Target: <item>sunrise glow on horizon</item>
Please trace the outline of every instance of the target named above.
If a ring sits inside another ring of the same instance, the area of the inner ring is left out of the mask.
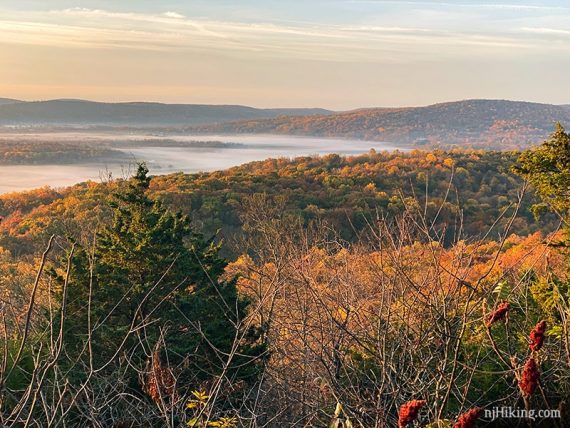
[[[178,103],[242,104],[260,107],[321,107],[341,110],[369,106],[407,106],[470,98],[500,98],[560,104],[570,103],[570,95],[567,90],[567,71],[570,67],[570,8],[565,1],[528,1],[499,3],[490,1],[389,1],[377,0],[287,1],[240,1],[239,11],[232,1],[105,1],[8,1],[0,1],[0,96],[29,100],[57,98],[80,98],[104,101],[154,101]]]

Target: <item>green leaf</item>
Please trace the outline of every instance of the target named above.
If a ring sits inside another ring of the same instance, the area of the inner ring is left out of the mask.
[[[497,295],[497,299],[499,300],[503,300],[507,298],[510,293],[510,289],[509,285],[505,282],[502,281],[497,284],[497,286],[493,289],[492,293]]]
[[[562,336],[563,332],[563,328],[559,325],[555,325],[546,332],[547,335],[550,336],[557,337],[555,338],[560,339]]]

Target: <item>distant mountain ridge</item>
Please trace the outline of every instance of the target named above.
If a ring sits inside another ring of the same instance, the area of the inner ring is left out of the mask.
[[[555,105],[501,100],[465,100],[436,104],[424,107],[396,108],[368,108],[345,112],[307,117],[281,117],[270,119],[243,121],[191,128],[196,132],[237,133],[261,133],[356,138],[378,141],[385,141],[406,146],[445,146],[469,146],[481,148],[501,149],[520,148],[543,140],[552,132],[556,121],[570,126],[570,106]]]
[[[374,141],[384,141],[404,147],[468,147],[492,149],[518,149],[542,141],[552,132],[556,121],[570,127],[570,105],[556,105],[504,100],[469,100],[441,103],[423,107],[385,108],[366,108],[343,112],[334,112],[320,108],[264,109],[235,105],[170,104],[143,102],[105,103],[81,100],[65,99],[31,102],[0,98],[0,125],[25,126],[93,126],[147,128],[161,128],[200,134],[223,133],[260,133],[362,139]]]
[[[14,99],[6,98],[0,98],[0,106],[3,105],[12,104],[22,102],[22,101]]]
[[[259,109],[245,106],[233,105],[170,104],[147,102],[106,103],[81,100],[65,99],[29,102],[5,99],[0,99],[0,125],[97,125],[120,126],[184,126],[242,120],[247,119],[262,119],[273,118],[283,115],[298,115],[303,116],[316,114],[325,115],[332,112],[324,109],[308,108]]]

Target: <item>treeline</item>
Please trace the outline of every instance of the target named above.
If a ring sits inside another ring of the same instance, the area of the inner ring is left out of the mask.
[[[217,149],[222,148],[227,149],[236,148],[240,148],[245,145],[241,143],[223,142],[219,141],[183,140],[185,141],[170,139],[157,139],[149,138],[149,139],[117,141],[110,142],[110,147],[119,148],[156,147],[204,148],[202,149],[215,148]]]
[[[392,218],[411,208],[424,212],[439,232],[445,234],[445,242],[451,242],[454,236],[481,237],[487,234],[494,223],[503,227],[514,211],[524,181],[510,170],[518,157],[518,152],[445,151],[379,152],[372,151],[366,155],[345,157],[334,155],[289,159],[272,159],[251,163],[219,172],[194,174],[172,174],[153,178],[149,190],[172,208],[190,215],[196,227],[208,237],[220,231],[219,237],[231,241],[241,233],[242,222],[240,212],[245,198],[256,193],[266,194],[269,199],[281,199],[285,214],[299,216],[306,223],[317,219],[327,222],[346,240],[353,241],[372,223],[381,218]],[[3,233],[0,244],[10,242],[23,246],[22,242],[41,241],[52,233],[72,233],[83,228],[83,224],[99,211],[104,216],[104,202],[112,184],[85,183],[62,190],[44,189],[0,196],[0,215],[5,218],[0,227]],[[553,230],[558,224],[552,215],[547,215],[537,222],[530,208],[538,201],[531,190],[522,199],[514,226],[518,234],[525,235],[541,230]],[[488,237],[495,237],[497,228]]]
[[[242,148],[244,144],[227,142],[194,140],[190,141],[182,141],[171,139],[159,139],[155,138],[138,140],[88,141],[53,141],[48,138],[35,140],[28,140],[21,138],[0,139],[0,165],[58,165],[97,162],[128,163],[131,157],[123,149],[150,147],[161,148],[159,147],[202,149],[225,149]]]
[[[107,147],[87,143],[83,144],[75,143],[64,143],[45,141],[19,140],[0,140],[0,165],[26,165],[41,164],[52,165],[82,163],[94,161],[115,161],[117,162],[128,159],[123,153]]]

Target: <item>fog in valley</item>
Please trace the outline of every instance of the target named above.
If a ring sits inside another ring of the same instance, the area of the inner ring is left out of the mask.
[[[377,150],[393,150],[397,148],[388,143],[342,139],[265,135],[151,135],[131,132],[122,134],[114,132],[59,132],[41,133],[3,132],[1,136],[3,141],[12,141],[17,145],[20,140],[32,141],[40,151],[43,145],[71,143],[77,147],[83,144],[93,147],[107,147],[117,154],[117,158],[73,162],[63,164],[59,162],[45,163],[27,163],[0,165],[0,193],[5,193],[31,189],[43,186],[62,187],[89,180],[99,181],[109,177],[123,177],[128,175],[134,163],[145,161],[153,175],[181,172],[187,173],[219,170],[249,162],[270,158],[289,157],[334,153],[347,155],[364,153],[373,148]]]

